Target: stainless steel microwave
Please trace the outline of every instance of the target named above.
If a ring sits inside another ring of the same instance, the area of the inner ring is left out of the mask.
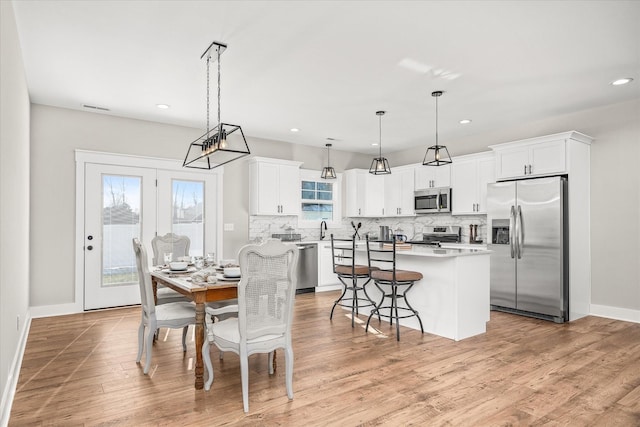
[[[432,188],[416,191],[414,193],[414,205],[415,213],[419,214],[434,213],[442,213],[451,212],[451,187],[442,187],[440,188]]]

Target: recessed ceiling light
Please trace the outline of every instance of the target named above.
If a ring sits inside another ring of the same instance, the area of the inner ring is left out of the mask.
[[[290,131],[296,133],[294,132],[299,132],[299,129],[297,128],[291,128]]]
[[[610,84],[615,86],[627,84],[633,81],[633,78],[620,78],[610,83]]]
[[[156,104],[157,108],[162,109],[169,109],[170,107],[169,105],[165,104]]]
[[[378,146],[378,143],[371,143],[372,146]]]
[[[459,123],[462,124],[469,124],[473,121],[469,119],[463,119],[462,121],[461,119]]]

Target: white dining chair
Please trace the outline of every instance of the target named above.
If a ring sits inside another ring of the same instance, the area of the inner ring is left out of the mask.
[[[241,277],[238,287],[238,317],[214,323],[206,315],[206,335],[202,351],[208,378],[205,384],[205,391],[210,389],[214,379],[214,374],[210,354],[210,344],[214,344],[222,351],[230,351],[239,354],[244,411],[248,412],[249,405],[248,398],[248,357],[256,353],[268,353],[269,373],[273,374],[273,352],[279,348],[284,349],[286,370],[286,388],[289,399],[293,399],[293,354],[291,334],[291,327],[295,297],[299,250],[295,244],[285,244],[273,238],[260,245],[247,245],[240,250],[239,255]]]
[[[133,245],[135,254],[139,280],[141,300],[141,319],[138,331],[138,352],[136,362],[140,362],[143,352],[147,353],[143,373],[148,374],[151,364],[154,335],[157,329],[164,328],[183,329],[182,336],[183,352],[186,352],[186,337],[189,325],[195,325],[195,304],[185,301],[168,303],[156,306],[154,298],[146,251],[138,238],[133,238]]]
[[[188,236],[179,235],[172,233],[168,233],[162,236],[156,236],[152,239],[151,244],[153,254],[152,265],[157,266],[164,264],[164,253],[172,253],[172,261],[176,260],[180,257],[185,256],[189,256],[190,246],[190,240]],[[158,286],[156,293],[156,303],[159,305],[174,302],[187,301],[189,300],[176,291],[167,287],[162,286]]]

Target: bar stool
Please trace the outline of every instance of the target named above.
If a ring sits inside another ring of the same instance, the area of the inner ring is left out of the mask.
[[[401,270],[396,269],[396,243],[394,238],[393,243],[370,243],[367,235],[367,251],[369,267],[371,270],[371,278],[382,294],[380,302],[371,313],[368,318],[365,330],[368,332],[369,324],[372,316],[377,313],[378,317],[388,317],[392,326],[395,318],[397,341],[400,341],[400,330],[399,319],[413,317],[417,317],[420,325],[421,332],[424,334],[423,324],[418,313],[409,303],[406,293],[411,289],[415,282],[420,280],[424,277],[420,272]],[[386,264],[387,268],[379,268],[375,269],[371,262]],[[398,306],[398,300],[403,300],[405,306]],[[383,305],[385,299],[390,299],[389,305]],[[383,314],[382,309],[389,309],[389,314]],[[399,311],[406,314],[399,316]]]
[[[352,328],[355,324],[354,317],[358,314],[360,308],[376,306],[375,302],[368,295],[365,287],[370,281],[370,267],[366,265],[359,265],[355,263],[355,254],[356,244],[354,238],[345,239],[335,238],[331,233],[331,241],[333,265],[333,270],[342,284],[343,288],[341,296],[335,301],[331,310],[330,319],[331,320],[336,306],[339,305],[344,307],[351,308]],[[351,291],[351,295],[346,295],[347,291]],[[358,280],[362,281],[367,280],[363,283],[359,284]]]

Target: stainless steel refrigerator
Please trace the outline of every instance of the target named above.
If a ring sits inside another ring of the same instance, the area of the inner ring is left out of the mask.
[[[487,198],[487,222],[489,229],[488,249],[492,250],[490,272],[490,299],[492,309],[517,313],[560,322],[568,321],[568,229],[566,215],[567,179],[559,176],[554,177],[502,182],[488,185]]]

